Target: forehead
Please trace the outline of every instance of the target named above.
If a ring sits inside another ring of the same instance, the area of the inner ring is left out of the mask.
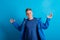
[[[33,12],[31,10],[27,10],[29,11],[25,11],[28,12]]]

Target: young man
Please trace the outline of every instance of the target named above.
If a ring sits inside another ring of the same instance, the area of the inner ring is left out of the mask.
[[[44,34],[43,35],[43,30],[41,29],[47,29],[49,25],[49,22],[52,17],[52,14],[50,14],[47,18],[45,23],[42,23],[41,18],[37,19],[39,18],[34,18],[33,15],[32,10],[29,8],[26,9],[26,14],[28,18],[26,20],[25,18],[21,25],[18,25],[15,21],[14,19],[10,19],[10,21],[21,33],[21,35],[20,40],[46,40]]]

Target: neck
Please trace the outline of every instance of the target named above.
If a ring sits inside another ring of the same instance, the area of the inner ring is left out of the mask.
[[[30,18],[28,19],[31,20],[34,18],[32,17]]]

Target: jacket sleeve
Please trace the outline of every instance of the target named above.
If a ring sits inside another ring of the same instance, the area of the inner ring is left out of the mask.
[[[20,31],[24,28],[25,24],[24,26],[25,22],[25,18],[20,26],[17,22],[12,23],[15,27],[17,29]]]
[[[49,25],[50,18],[47,18],[45,23],[44,23],[41,21],[41,17],[38,21],[39,24],[40,22],[40,27],[44,29],[47,29]]]

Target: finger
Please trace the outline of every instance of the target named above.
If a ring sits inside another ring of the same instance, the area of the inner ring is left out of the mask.
[[[52,14],[52,12],[50,15],[51,18]]]

